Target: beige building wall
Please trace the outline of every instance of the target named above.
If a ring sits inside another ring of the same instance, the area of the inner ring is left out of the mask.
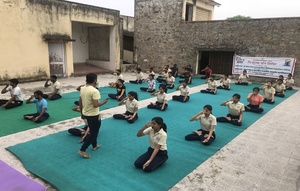
[[[182,17],[183,15],[183,20],[185,20],[186,14],[186,4],[194,5],[193,6],[192,21],[202,21],[213,20],[214,8],[216,5],[220,5],[214,1],[208,0],[183,0],[183,12]]]
[[[72,38],[72,21],[92,23],[110,26],[114,28],[119,26],[119,11],[117,11],[56,0],[11,0],[9,1],[0,1],[0,20],[1,24],[0,31],[0,55],[1,59],[0,66],[0,81],[4,81],[11,78],[17,78],[25,80],[45,78],[50,75],[49,63],[48,42],[44,41],[42,37],[46,34],[56,36],[66,36]],[[120,64],[120,60],[119,30],[112,30],[111,39],[113,47],[110,48],[116,52],[111,51],[113,59],[110,60],[110,65],[117,66]],[[73,71],[73,53],[71,41],[64,41],[65,50],[66,72],[66,76],[72,75]]]

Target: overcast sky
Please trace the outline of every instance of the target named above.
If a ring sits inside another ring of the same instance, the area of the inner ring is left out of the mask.
[[[230,17],[238,15],[249,16],[252,18],[260,18],[283,17],[300,17],[300,10],[299,12],[300,4],[300,0],[284,0],[286,1],[278,0],[214,0],[222,5],[215,8],[215,12],[214,17],[215,20],[221,20]],[[119,10],[120,10],[121,14],[129,16],[134,16],[134,0],[72,0],[70,1],[93,5],[97,6]]]

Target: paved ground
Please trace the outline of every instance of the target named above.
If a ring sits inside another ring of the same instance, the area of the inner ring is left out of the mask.
[[[251,190],[256,191],[300,191],[300,130],[299,126],[300,122],[300,92],[297,92],[265,115],[214,155],[198,167],[173,187],[171,191],[183,190],[194,191],[247,191]],[[9,152],[5,150],[6,147],[62,131],[75,126],[82,125],[81,118],[74,118],[72,119],[18,133],[0,138],[0,158],[5,162],[31,178],[45,185],[48,191],[55,191],[53,187],[25,170],[21,162],[13,155]],[[84,83],[85,77],[77,77],[58,80],[62,83],[65,92],[73,91],[77,86]],[[33,91],[39,89],[46,92],[43,86],[43,82],[33,82],[20,85],[27,99]],[[97,76],[101,86],[105,86],[108,82],[113,81],[113,76],[105,74]],[[110,109],[101,112],[103,118],[111,117],[115,113],[123,106]],[[140,107],[144,107],[152,100],[156,98],[140,101]],[[134,78],[133,74],[125,73],[124,76],[126,81]],[[203,88],[204,85],[191,88],[191,93],[196,92]],[[177,93],[172,93],[168,95],[169,100],[172,95]],[[8,95],[0,95],[1,99]]]

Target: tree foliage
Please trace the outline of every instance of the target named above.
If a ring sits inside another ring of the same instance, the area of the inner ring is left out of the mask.
[[[238,16],[229,17],[225,20],[248,20],[252,18],[248,16],[236,15]]]

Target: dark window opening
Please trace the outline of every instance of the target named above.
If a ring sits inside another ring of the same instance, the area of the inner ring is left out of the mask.
[[[185,14],[186,12],[185,17],[185,21],[192,21],[193,19],[193,4],[188,4],[187,2],[186,6],[186,10]]]

